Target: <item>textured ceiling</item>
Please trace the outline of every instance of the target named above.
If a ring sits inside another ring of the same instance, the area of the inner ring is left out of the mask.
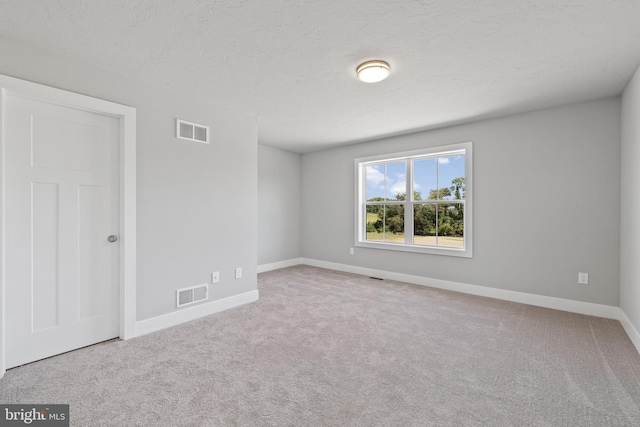
[[[259,142],[299,152],[417,130],[619,94],[640,64],[640,0],[567,0],[321,0],[0,0],[0,34],[162,85],[166,85],[259,117]],[[383,59],[391,64],[392,76],[379,84],[364,84],[355,79],[355,66],[368,59]]]

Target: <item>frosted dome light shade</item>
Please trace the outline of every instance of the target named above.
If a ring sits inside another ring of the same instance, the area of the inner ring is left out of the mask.
[[[390,72],[390,67],[388,63],[384,61],[378,60],[374,60],[372,61],[368,61],[362,64],[357,67],[357,75],[360,80],[367,83],[373,83],[381,81],[385,79],[389,76]]]

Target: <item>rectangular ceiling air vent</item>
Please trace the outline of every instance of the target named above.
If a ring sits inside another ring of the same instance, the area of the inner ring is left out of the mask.
[[[202,301],[207,300],[208,298],[208,284],[204,284],[193,287],[180,289],[176,290],[176,299],[177,307],[181,307]]]
[[[176,136],[181,139],[182,139],[209,144],[209,127],[177,119],[176,118]]]

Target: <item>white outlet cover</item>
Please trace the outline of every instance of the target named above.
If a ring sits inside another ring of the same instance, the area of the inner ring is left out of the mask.
[[[588,273],[579,272],[578,275],[578,283],[581,284],[588,284]]]

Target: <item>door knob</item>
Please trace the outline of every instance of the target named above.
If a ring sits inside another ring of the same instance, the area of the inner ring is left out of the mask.
[[[112,243],[117,241],[118,239],[119,238],[115,235],[111,235],[108,237],[108,241]]]

